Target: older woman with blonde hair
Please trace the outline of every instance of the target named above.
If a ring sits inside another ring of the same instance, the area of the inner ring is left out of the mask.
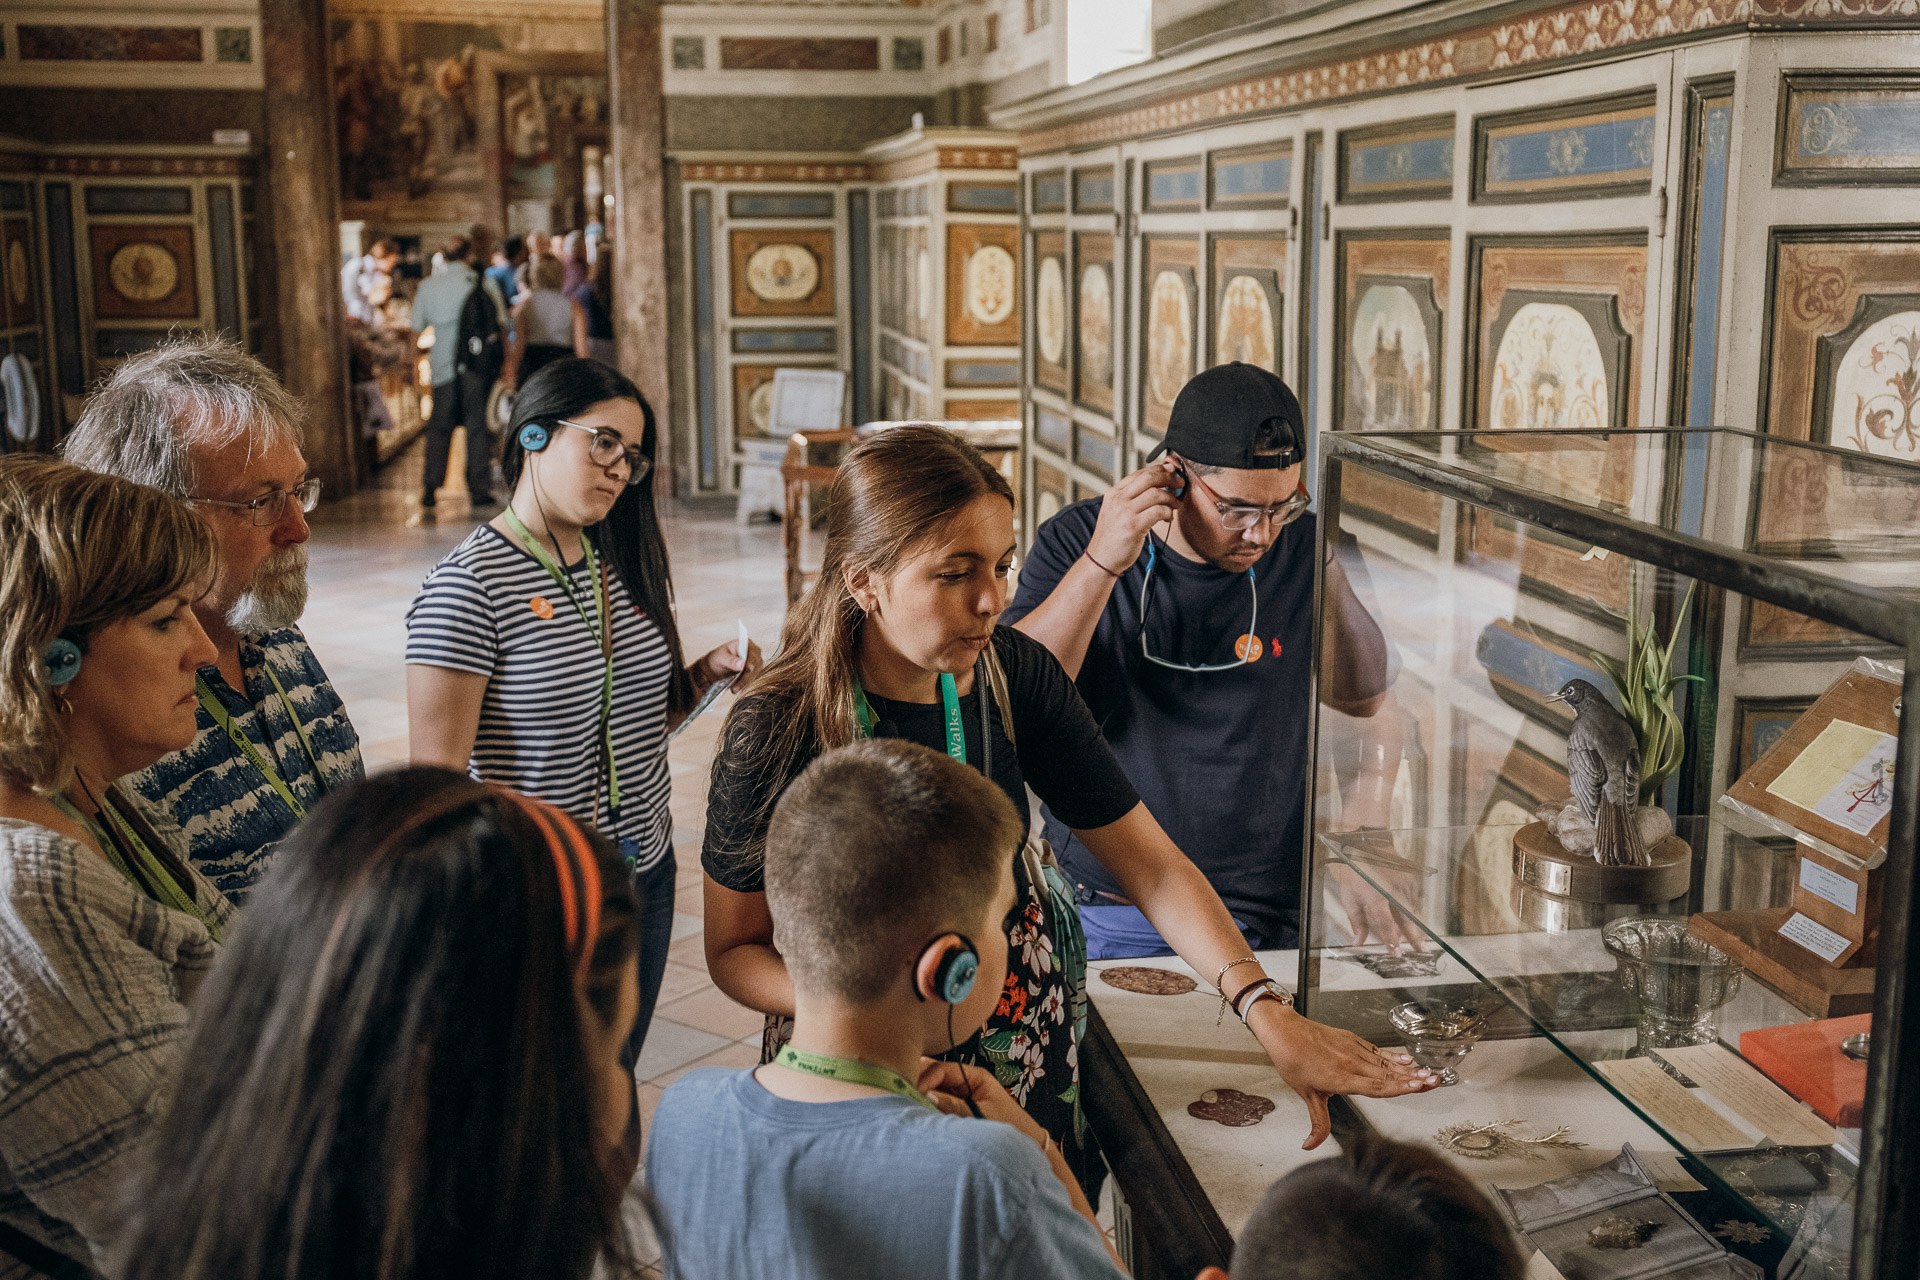
[[[191,606],[214,576],[213,535],[182,503],[152,488],[32,454],[0,457],[0,1272],[59,1275],[97,1271],[121,1213],[116,1194],[131,1154],[163,1099],[187,1020],[185,1004],[212,961],[233,915],[225,896],[189,865],[180,829],[119,780],[190,744],[195,734],[195,672],[216,655]]]

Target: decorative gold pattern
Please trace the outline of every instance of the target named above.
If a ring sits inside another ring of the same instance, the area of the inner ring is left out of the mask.
[[[1024,134],[1019,147],[1023,155],[1042,154],[1178,130],[1257,113],[1264,113],[1605,52],[1752,23],[1794,23],[1808,20],[1869,22],[1920,15],[1919,0],[1571,0],[1498,22],[1352,57],[1245,80],[1196,93],[1173,95],[1139,108]]]
[[[122,297],[137,303],[157,302],[171,295],[179,284],[179,264],[166,248],[153,242],[139,241],[123,245],[114,252],[108,264],[110,286]]]
[[[1524,1123],[1516,1118],[1479,1124],[1461,1122],[1444,1127],[1435,1134],[1434,1140],[1445,1152],[1473,1159],[1517,1158],[1536,1161],[1545,1158],[1541,1149],[1582,1149],[1588,1144],[1568,1138],[1569,1128],[1563,1125],[1538,1138],[1527,1138],[1508,1131]]]

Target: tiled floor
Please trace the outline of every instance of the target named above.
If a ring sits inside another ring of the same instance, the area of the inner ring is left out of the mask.
[[[418,444],[379,475],[378,486],[315,512],[310,546],[312,594],[303,629],[357,724],[368,769],[406,763],[407,747],[404,656],[406,608],[431,567],[475,527],[459,479],[441,492],[435,512],[422,513],[416,500],[421,467]],[[680,866],[673,945],[659,1007],[637,1070],[645,1119],[665,1086],[694,1065],[747,1065],[758,1060],[761,1017],[724,997],[708,980],[703,954],[699,857],[710,756],[730,697],[724,697],[670,746],[676,855]],[[695,516],[672,510],[663,518],[674,572],[681,634],[689,658],[733,638],[740,619],[763,649],[772,650],[784,612],[780,531],[776,525],[737,526],[730,516]],[[450,475],[463,475],[458,441]]]

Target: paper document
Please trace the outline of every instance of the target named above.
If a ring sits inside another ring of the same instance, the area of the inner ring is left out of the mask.
[[[1721,1044],[1653,1050],[1768,1138],[1782,1146],[1827,1146],[1836,1140],[1835,1130],[1751,1065]]]
[[[734,672],[712,683],[696,704],[678,726],[673,729],[668,736],[669,743],[707,710],[720,695],[737,681],[739,673]],[[744,619],[738,622],[738,652],[744,664],[749,648],[749,635]]]

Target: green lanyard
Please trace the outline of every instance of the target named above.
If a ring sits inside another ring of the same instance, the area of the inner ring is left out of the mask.
[[[773,1060],[776,1065],[808,1074],[854,1084],[878,1088],[906,1098],[923,1107],[938,1112],[938,1106],[898,1073],[890,1069],[850,1059],[798,1050],[788,1043]]]
[[[105,826],[81,812],[63,795],[57,794],[50,798],[55,807],[87,829],[94,837],[103,853],[121,875],[138,889],[161,904],[189,915],[201,922],[215,942],[223,941],[221,931],[199,905],[188,887],[182,885],[160,861],[132,827],[115,811],[110,803],[102,805],[100,812],[108,819]]]
[[[963,764],[967,763],[967,751],[955,679],[951,674],[943,673],[937,678],[944,710],[944,721],[947,755]],[[855,715],[861,738],[872,738],[876,719],[857,675],[853,681]]]
[[[203,676],[196,676],[196,692],[199,702],[234,745],[264,778],[299,819],[304,820],[306,810],[271,761],[261,754],[237,723]],[[317,786],[324,792],[327,784],[308,736],[283,687],[263,654],[262,666],[295,730],[297,739],[312,765]]]
[[[609,609],[609,589],[589,539],[583,533],[581,541],[589,578],[601,583],[597,603],[598,629],[594,624],[594,615],[579,598],[571,578],[531,533],[509,505],[502,513],[508,526],[543,569],[566,594],[585,624],[604,657],[599,734],[608,776],[610,813],[615,827],[619,824],[621,805],[620,785],[611,732],[611,713],[614,677],[613,640]]]

